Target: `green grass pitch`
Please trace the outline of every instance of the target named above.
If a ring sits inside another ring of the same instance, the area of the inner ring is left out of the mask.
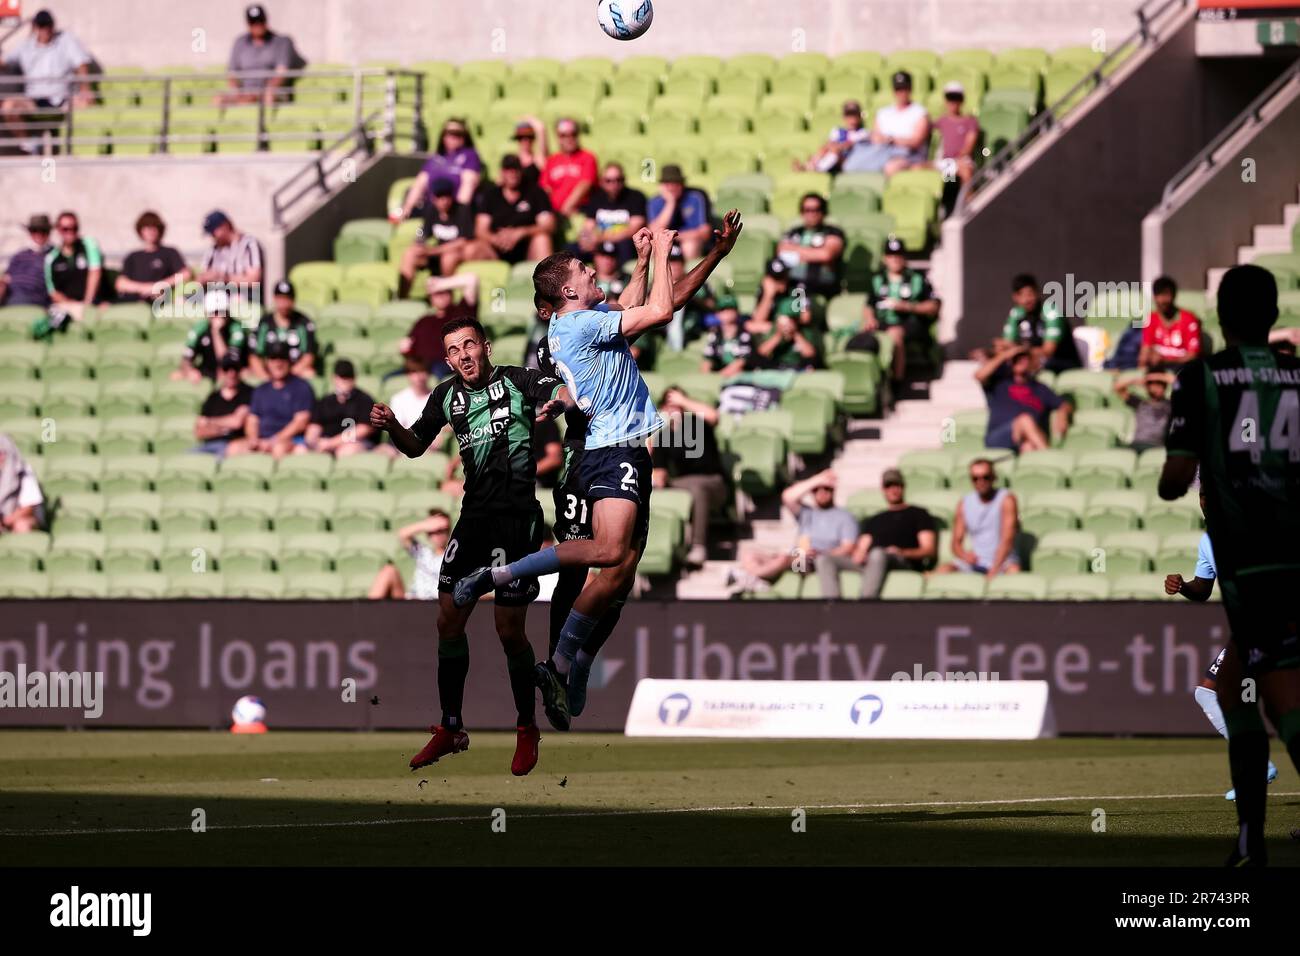
[[[1022,742],[696,741],[627,739],[617,735],[543,733],[540,765],[525,779],[508,775],[514,735],[471,732],[471,749],[413,774],[405,766],[425,733],[275,733],[255,737],[203,732],[99,731],[9,731],[0,733],[0,856],[12,865],[354,865],[633,864],[1072,865],[1150,866],[1219,865],[1228,851],[1236,815],[1222,793],[1228,787],[1225,744],[1219,739],[1062,739]],[[1274,865],[1300,865],[1300,844],[1286,835],[1300,824],[1300,789],[1294,771],[1274,744],[1282,775],[1270,789],[1269,829]],[[207,832],[193,833],[194,810],[203,810]]]

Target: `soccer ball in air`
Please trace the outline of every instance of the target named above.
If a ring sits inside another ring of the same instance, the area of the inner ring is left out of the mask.
[[[261,699],[254,696],[245,696],[236,701],[231,713],[232,722],[237,725],[259,724],[264,722],[266,717],[266,708]]]
[[[598,22],[605,33],[612,38],[619,40],[633,40],[643,35],[650,28],[653,18],[653,10],[651,0],[598,0]]]

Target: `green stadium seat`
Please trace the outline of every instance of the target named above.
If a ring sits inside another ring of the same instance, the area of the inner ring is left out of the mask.
[[[1107,600],[1110,596],[1110,580],[1103,575],[1083,574],[1067,574],[1049,578],[1047,596],[1049,600],[1062,601],[1089,600]]]
[[[1165,536],[1181,532],[1196,531],[1202,527],[1203,519],[1200,511],[1198,498],[1192,494],[1183,498],[1169,502],[1153,498],[1149,499],[1142,517],[1142,525],[1144,529]]]
[[[42,470],[40,478],[41,484],[47,495],[59,496],[72,492],[93,492],[104,472],[104,459],[94,456],[67,456],[49,462]]]
[[[987,585],[985,576],[978,574],[953,573],[932,576],[926,579],[924,594],[925,599],[966,600],[980,600],[985,597]]]
[[[751,496],[764,496],[776,491],[785,474],[785,440],[771,431],[759,429],[740,432],[727,438],[727,451],[734,461],[733,478],[739,488]]]
[[[1041,601],[1046,599],[1049,579],[1038,574],[1027,572],[1000,575],[987,582],[985,597],[989,599],[1028,601]]]
[[[100,530],[107,535],[118,535],[148,533],[153,531],[161,512],[161,498],[158,494],[139,492],[105,496],[105,508],[100,517]]]
[[[149,571],[125,573],[106,572],[107,592],[115,599],[121,598],[136,599],[161,599],[167,595],[169,588],[168,578],[160,573]]]
[[[1110,600],[1181,600],[1176,596],[1167,595],[1164,590],[1164,575],[1156,573],[1148,574],[1117,576],[1111,577]]]
[[[11,573],[0,573],[0,598],[26,599],[46,598],[49,594],[50,578],[42,573],[30,571],[15,571]]]
[[[1070,473],[1069,481],[1071,487],[1090,492],[1127,488],[1129,476],[1134,474],[1137,467],[1137,456],[1135,452],[1124,449],[1105,450],[1081,452],[1077,457],[1074,469]]]
[[[54,580],[72,575],[96,572],[105,548],[105,538],[101,534],[83,533],[59,533],[43,559],[44,572]]]
[[[936,451],[916,450],[903,453],[898,462],[898,468],[902,471],[909,490],[936,490],[948,488],[948,479],[955,466],[954,454],[949,451]]]
[[[11,575],[38,571],[50,548],[51,536],[48,532],[36,531],[23,534],[7,534],[0,537],[0,582]]]
[[[922,598],[925,585],[925,577],[919,572],[904,570],[894,570],[887,573],[880,595],[881,600],[916,600]]]
[[[1135,530],[1139,527],[1142,515],[1147,506],[1147,497],[1144,492],[1132,490],[1100,491],[1091,495],[1083,516],[1084,526],[1099,533]]]
[[[1016,492],[1028,492],[1064,488],[1068,484],[1075,465],[1075,456],[1069,451],[1045,449],[1026,454],[1017,463],[1015,471],[1014,485]]]
[[[1154,532],[1146,531],[1122,531],[1103,534],[1101,541],[1101,547],[1103,552],[1105,574],[1142,574],[1152,571],[1159,544],[1160,536]]]
[[[224,596],[260,600],[279,600],[285,596],[286,582],[281,576],[268,572],[246,573],[228,573],[222,572]]]
[[[1040,535],[1033,549],[1030,562],[1031,569],[1039,575],[1050,576],[1090,572],[1097,557],[1098,540],[1096,534],[1090,531],[1054,530]]]
[[[1019,506],[1021,525],[1023,530],[1040,538],[1048,532],[1070,530],[1078,527],[1085,511],[1085,493],[1077,491],[1039,490],[1021,495]],[[1017,479],[1020,469],[1022,465],[1017,468]]]
[[[1170,573],[1182,573],[1186,579],[1191,577],[1191,571],[1197,559],[1200,541],[1203,531],[1181,531],[1161,536],[1160,544],[1155,556],[1155,569],[1166,570]]]
[[[130,493],[150,492],[160,472],[160,460],[157,456],[142,454],[127,456],[115,456],[107,458],[106,465],[98,481],[98,490],[108,496]]]
[[[49,596],[60,598],[101,599],[109,597],[108,581],[104,576],[96,572],[87,572],[67,571],[51,577],[50,581]]]
[[[879,410],[880,397],[879,392],[882,375],[879,365],[873,358],[846,355],[829,358],[826,363],[830,369],[841,374],[844,379],[844,390],[843,407],[848,414],[857,416],[874,414]]]

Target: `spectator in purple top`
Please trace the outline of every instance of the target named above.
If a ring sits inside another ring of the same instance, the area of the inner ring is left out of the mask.
[[[45,277],[44,262],[49,249],[51,222],[46,215],[32,215],[26,225],[30,246],[12,255],[6,273],[0,276],[0,305],[33,305],[48,308],[50,299]]]
[[[480,181],[483,167],[467,124],[463,119],[451,118],[446,121],[441,131],[436,152],[427,160],[408,191],[399,215],[392,217],[395,222],[409,218],[416,207],[433,200],[430,184],[444,177],[457,183],[456,201],[462,204],[470,204]]]
[[[962,112],[964,104],[964,86],[959,82],[953,81],[944,85],[945,114],[933,123],[941,135],[940,157],[935,166],[943,173],[946,180],[951,181],[954,175],[962,184],[969,181],[975,169],[974,152],[980,131],[978,120]]]

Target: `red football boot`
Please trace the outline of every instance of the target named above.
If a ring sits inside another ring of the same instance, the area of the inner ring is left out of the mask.
[[[517,727],[517,743],[511,766],[512,775],[521,776],[528,774],[537,765],[540,735],[537,725],[530,725]]]
[[[442,757],[467,750],[469,745],[469,738],[464,730],[450,730],[440,725],[430,727],[433,736],[426,746],[410,760],[410,770],[416,770],[436,762]]]

